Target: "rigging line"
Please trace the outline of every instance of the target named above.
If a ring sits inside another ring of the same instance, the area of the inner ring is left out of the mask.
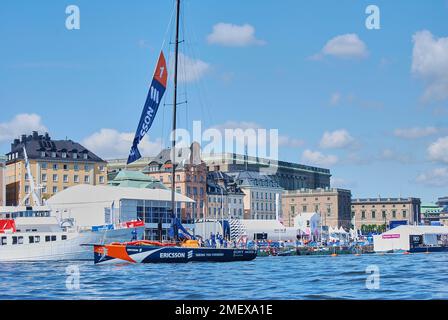
[[[187,77],[186,71],[186,67],[185,60],[186,58],[184,53],[183,61],[184,59],[183,67],[184,79],[183,83],[183,87],[185,99],[185,119],[186,123],[185,125],[187,132],[191,132],[191,128],[189,122],[189,111],[187,90],[186,75]],[[186,9],[185,6],[186,6],[184,2],[182,2],[183,10],[181,10],[182,33],[183,41],[183,51],[186,52],[187,42],[185,41],[186,37],[185,28],[185,18],[186,12],[185,14]]]

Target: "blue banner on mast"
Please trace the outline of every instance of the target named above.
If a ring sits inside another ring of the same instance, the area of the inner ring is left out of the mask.
[[[156,115],[160,102],[166,89],[168,72],[167,73],[166,61],[162,51],[161,51],[154,75],[140,119],[133,142],[127,162],[129,164],[141,158],[141,155],[138,149],[138,145],[150,128]]]

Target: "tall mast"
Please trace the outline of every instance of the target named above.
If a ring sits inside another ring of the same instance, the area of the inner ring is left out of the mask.
[[[178,230],[177,225],[175,222],[177,215],[175,197],[176,175],[175,176],[176,150],[175,151],[176,143],[176,138],[175,134],[176,130],[176,122],[177,100],[177,92],[178,60],[179,36],[180,0],[176,0],[176,24],[175,47],[174,74],[174,85],[173,108],[173,119],[172,132],[173,136],[172,145],[172,183],[171,204],[173,223],[174,240],[177,241],[178,239]]]

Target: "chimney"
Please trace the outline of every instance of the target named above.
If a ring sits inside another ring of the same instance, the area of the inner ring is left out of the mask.
[[[27,136],[24,134],[22,134],[21,137],[21,142],[23,143],[27,142],[26,141]]]
[[[48,132],[46,132],[44,138],[45,136],[45,140],[49,141],[50,139]]]
[[[33,140],[38,140],[38,136],[39,138],[38,133],[37,131],[36,131],[34,131],[32,132]]]

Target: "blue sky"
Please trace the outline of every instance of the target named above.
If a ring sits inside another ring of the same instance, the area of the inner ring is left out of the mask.
[[[201,120],[203,127],[230,127],[278,129],[282,139],[279,152],[281,159],[327,167],[332,171],[334,185],[351,189],[354,197],[416,196],[430,202],[448,193],[448,7],[447,1],[385,1],[214,1],[186,0],[184,5],[185,41],[180,47],[185,56],[183,70],[189,74],[181,86],[181,101],[187,94],[188,104],[179,108],[179,126],[190,128],[192,120]],[[24,131],[47,129],[54,138],[69,138],[82,142],[103,157],[126,157],[140,114],[173,7],[173,1],[100,1],[75,1],[2,1],[0,12],[0,106],[0,152],[7,152],[11,139]],[[145,154],[153,154],[164,143],[170,122],[170,105],[161,108],[143,148]],[[79,6],[81,17],[81,30],[67,30],[65,8],[71,4]],[[365,27],[366,8],[371,3],[380,8],[380,30],[370,30]],[[163,48],[168,57],[171,49],[169,36]],[[167,94],[167,104],[172,97]]]

